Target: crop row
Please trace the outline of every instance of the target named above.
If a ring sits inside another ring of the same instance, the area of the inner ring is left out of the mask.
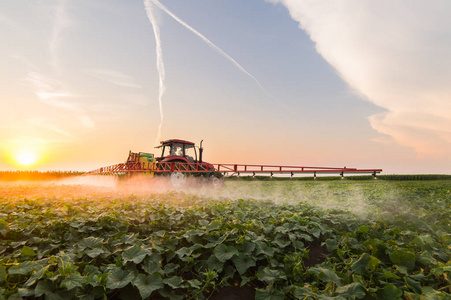
[[[255,292],[256,299],[320,299],[331,296],[336,299],[391,298],[420,299],[421,294],[423,298],[448,299],[451,271],[450,256],[451,237],[448,222],[443,218],[433,220],[428,216],[420,216],[416,219],[406,220],[402,216],[369,222],[338,210],[325,211],[305,204],[291,205],[279,205],[269,202],[247,200],[229,201],[210,201],[175,193],[155,196],[151,199],[109,200],[93,205],[92,201],[81,199],[58,201],[32,200],[3,200],[0,216],[0,293],[3,298],[90,299],[105,298],[204,299],[221,291],[222,287],[251,287]],[[167,204],[166,198],[184,198],[180,205]]]

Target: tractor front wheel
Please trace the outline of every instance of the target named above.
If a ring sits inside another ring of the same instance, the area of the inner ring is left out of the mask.
[[[171,182],[174,188],[180,188],[184,186],[186,182],[187,177],[184,173],[180,172],[174,172],[170,175],[171,179]]]

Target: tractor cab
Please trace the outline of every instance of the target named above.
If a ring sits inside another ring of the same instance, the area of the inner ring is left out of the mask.
[[[198,158],[196,148],[194,143],[192,142],[176,139],[170,139],[172,140],[161,141],[159,146],[155,148],[162,148],[161,157],[155,158],[159,162],[163,162],[180,161],[190,163],[198,163]]]

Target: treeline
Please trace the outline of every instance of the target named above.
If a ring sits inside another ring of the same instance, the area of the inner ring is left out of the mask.
[[[48,180],[59,179],[74,176],[78,176],[84,174],[84,172],[70,171],[47,171],[43,172],[39,171],[0,171],[0,180],[10,181],[25,180]]]

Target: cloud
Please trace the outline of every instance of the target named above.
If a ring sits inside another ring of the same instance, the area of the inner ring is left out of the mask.
[[[78,120],[81,125],[87,128],[91,128],[95,127],[95,123],[89,117],[81,106],[74,102],[76,97],[78,96],[66,91],[67,89],[60,81],[47,77],[37,72],[29,72],[26,79],[27,82],[31,83],[34,88],[37,98],[43,103],[49,106],[61,109],[75,114],[74,119]]]
[[[382,134],[390,136],[399,144],[413,148],[421,155],[451,155],[451,85],[448,80],[451,76],[451,19],[448,14],[451,9],[451,2],[443,0],[431,1],[414,0],[410,1],[358,1],[270,0],[274,3],[281,3],[287,7],[292,18],[300,23],[300,28],[306,31],[315,44],[317,52],[328,62],[349,85],[368,100],[381,107],[386,108],[388,112],[369,117],[370,125]]]
[[[147,16],[152,25],[154,33],[156,44],[156,60],[157,68],[159,76],[159,94],[158,99],[159,103],[160,121],[156,140],[156,144],[161,138],[162,126],[164,118],[162,100],[166,88],[165,85],[165,69],[162,49],[159,25],[155,16],[154,8],[150,0],[144,0],[144,4]]]
[[[141,88],[143,87],[135,83],[133,77],[130,76],[119,72],[118,71],[103,69],[88,69],[90,70],[86,70],[90,76],[91,76],[116,85],[129,88]]]
[[[71,23],[71,22],[66,12],[66,0],[60,0],[55,7],[54,14],[54,21],[51,35],[49,41],[49,47],[51,58],[51,65],[55,70],[59,70],[60,64],[59,58],[57,52],[60,45],[60,40],[63,32]]]

